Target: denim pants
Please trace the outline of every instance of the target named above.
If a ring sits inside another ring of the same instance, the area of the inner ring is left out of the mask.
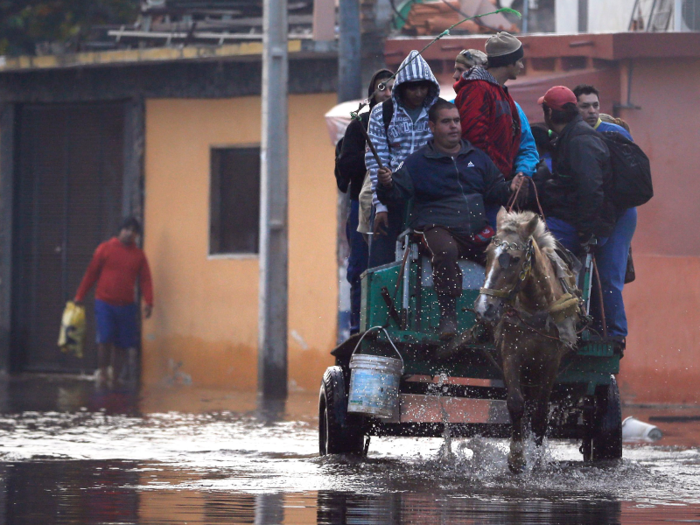
[[[637,208],[630,208],[625,211],[618,220],[610,236],[598,239],[598,247],[595,257],[601,284],[606,325],[609,337],[626,337],[628,333],[627,321],[622,294],[630,245],[636,227],[637,217]],[[569,223],[550,216],[547,220],[547,225],[551,232],[564,246],[575,254],[579,254],[581,250],[577,235],[576,229]],[[597,298],[597,288],[594,287],[591,303],[591,312],[597,321],[595,327],[598,331],[602,331],[602,327],[599,302]]]
[[[361,301],[361,274],[367,269],[369,250],[362,234],[357,231],[359,216],[359,201],[355,200],[350,200],[349,216],[346,222],[346,234],[350,252],[348,258],[347,279],[351,286],[351,307],[350,334],[357,333],[359,329]]]
[[[618,220],[611,234],[605,241],[601,240],[599,248],[596,254],[596,262],[600,276],[608,335],[615,337],[626,337],[628,333],[628,328],[622,294],[631,241],[635,231],[637,222],[637,211],[635,207],[626,210]],[[592,308],[595,317],[599,318],[598,304],[594,301]]]
[[[371,241],[369,257],[369,267],[372,268],[393,262],[396,258],[396,241],[402,230],[404,222],[404,210],[403,206],[388,206],[388,228],[386,228],[386,234],[374,234]]]

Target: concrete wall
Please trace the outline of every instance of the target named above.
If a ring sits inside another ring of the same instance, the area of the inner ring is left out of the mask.
[[[152,319],[145,321],[143,331],[143,379],[146,384],[172,381],[235,389],[255,389],[257,374],[258,258],[254,257],[212,258],[208,257],[210,146],[260,143],[260,97],[214,100],[190,99],[154,99],[146,101],[145,203],[145,248],[154,275],[155,307]],[[329,352],[335,344],[337,302],[336,231],[336,190],[333,178],[333,149],[328,139],[323,114],[335,104],[335,94],[290,96],[289,232],[290,254],[289,299],[289,378],[302,388],[316,389],[324,369],[333,362]]]
[[[695,110],[700,104],[700,60],[634,60],[631,99],[642,110],[622,110],[621,115],[630,125],[635,140],[650,157],[654,179],[655,197],[639,209],[639,220],[633,243],[637,280],[626,286],[624,294],[629,324],[628,348],[621,369],[620,381],[626,401],[647,403],[700,403],[700,235],[697,230],[700,213],[700,149],[697,145],[698,127]],[[626,100],[628,71],[625,67],[623,73],[621,100]]]

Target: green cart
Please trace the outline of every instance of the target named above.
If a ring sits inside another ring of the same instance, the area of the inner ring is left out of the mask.
[[[497,353],[492,344],[459,338],[447,344],[439,340],[435,331],[440,318],[429,258],[420,253],[418,244],[405,234],[397,247],[397,261],[368,270],[362,276],[361,330],[331,351],[337,363],[326,370],[322,380],[319,402],[319,454],[366,454],[370,436],[414,436],[437,437],[449,434],[456,437],[481,436],[499,438],[510,438],[511,425],[503,403],[494,403],[506,399]],[[611,341],[592,340],[590,332],[584,330],[577,349],[563,359],[550,400],[549,439],[579,440],[584,460],[619,459],[622,455],[621,406],[618,387],[615,379],[623,353],[622,345]],[[351,380],[351,357],[355,355],[396,358],[399,353],[403,369],[397,381],[397,409],[388,417],[353,412],[348,406]],[[460,261],[463,277],[463,291],[458,303],[458,321],[460,330],[467,331],[475,324],[472,308],[484,280],[484,268],[469,261]],[[582,271],[584,302],[588,304],[590,293],[591,265],[587,263]]]

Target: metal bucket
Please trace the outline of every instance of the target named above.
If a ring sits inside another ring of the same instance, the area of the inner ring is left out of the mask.
[[[402,360],[394,358],[363,354],[354,354],[351,359],[350,364],[351,373],[348,406],[348,412],[373,416],[385,419],[398,419],[399,407],[399,384],[403,369]]]

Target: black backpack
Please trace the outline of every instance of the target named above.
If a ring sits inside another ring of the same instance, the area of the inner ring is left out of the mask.
[[[336,180],[338,189],[343,193],[347,192],[350,180],[343,176],[343,175],[339,169],[338,164],[339,159],[341,154],[344,137],[342,137],[336,145],[335,150],[335,164],[334,173]]]
[[[609,197],[618,209],[625,209],[643,205],[653,197],[653,187],[649,159],[639,146],[625,137],[621,133],[614,131],[604,131],[601,135],[610,152],[612,171],[611,193]]]

